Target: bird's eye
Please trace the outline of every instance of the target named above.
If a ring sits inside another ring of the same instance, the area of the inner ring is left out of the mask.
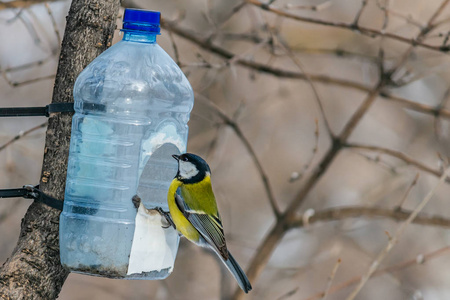
[[[188,158],[185,156],[181,159],[186,162],[188,161]]]

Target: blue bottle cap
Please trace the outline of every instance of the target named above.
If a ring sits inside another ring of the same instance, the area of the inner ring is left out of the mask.
[[[123,30],[130,30],[145,31],[160,34],[160,12],[137,9],[125,9],[123,20]]]

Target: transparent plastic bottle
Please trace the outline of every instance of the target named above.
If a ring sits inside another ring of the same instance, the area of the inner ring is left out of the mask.
[[[160,12],[127,9],[124,14],[123,39],[95,59],[81,72],[74,85],[75,113],[73,119],[64,206],[60,219],[60,252],[62,264],[74,272],[107,277],[134,279],[161,279],[167,277],[172,270],[178,246],[179,237],[173,228],[162,229],[160,215],[146,210],[159,207],[168,212],[166,197],[169,185],[177,170],[177,163],[170,155],[185,152],[187,143],[189,114],[193,106],[193,91],[188,81],[178,66],[156,42],[156,37],[159,33]],[[136,209],[131,199],[137,194],[145,208]],[[131,260],[135,268],[130,269]]]

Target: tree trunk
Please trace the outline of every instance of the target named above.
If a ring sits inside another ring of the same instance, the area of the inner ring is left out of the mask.
[[[59,256],[59,211],[39,203],[33,203],[29,208],[22,222],[19,240],[10,258],[5,262],[0,270],[0,299],[55,299],[58,295],[64,282],[68,275],[68,271],[61,266]],[[120,4],[120,0],[73,0],[68,16],[53,93],[52,103],[67,102],[73,102],[72,90],[75,80],[79,73],[96,57],[110,46],[116,25],[117,16]],[[64,193],[71,127],[71,114],[63,113],[55,113],[50,116],[47,130],[42,172],[41,171],[40,187],[43,192],[57,199],[63,199]]]

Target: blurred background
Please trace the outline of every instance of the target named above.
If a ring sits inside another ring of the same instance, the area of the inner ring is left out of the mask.
[[[399,235],[397,230],[408,216],[436,185],[448,164],[450,133],[448,104],[450,79],[447,41],[450,35],[450,5],[440,0],[371,0],[365,1],[327,0],[240,1],[199,0],[191,1],[122,1],[124,7],[138,7],[160,11],[165,21],[159,43],[183,69],[195,91],[195,105],[191,116],[188,150],[206,158],[212,169],[213,184],[224,225],[229,248],[242,267],[261,271],[250,273],[254,290],[245,299],[346,299],[375,263],[379,269],[363,284],[355,299],[450,299],[450,209],[448,184],[441,185],[418,217],[420,224],[411,224]],[[0,1],[0,107],[43,106],[50,103],[60,46],[70,1],[35,1]],[[174,271],[165,281],[124,281],[69,274],[59,299],[230,299],[238,286],[215,256],[182,239]],[[0,188],[18,187],[39,182],[44,143],[46,118],[42,117],[0,118]],[[8,258],[16,244],[22,219],[30,202],[23,199],[0,200],[0,263]],[[283,213],[287,209],[296,226],[281,226],[283,219],[276,219],[276,211]],[[266,255],[260,253],[272,243],[266,239],[275,226],[282,228]],[[332,136],[340,136],[345,147],[332,148]],[[360,106],[373,100],[372,105],[361,111],[361,118],[354,117]],[[394,247],[381,259],[379,254],[390,245]],[[326,156],[332,156],[331,164],[323,161]],[[122,37],[117,29],[114,42]],[[121,29],[122,8],[118,21]]]

